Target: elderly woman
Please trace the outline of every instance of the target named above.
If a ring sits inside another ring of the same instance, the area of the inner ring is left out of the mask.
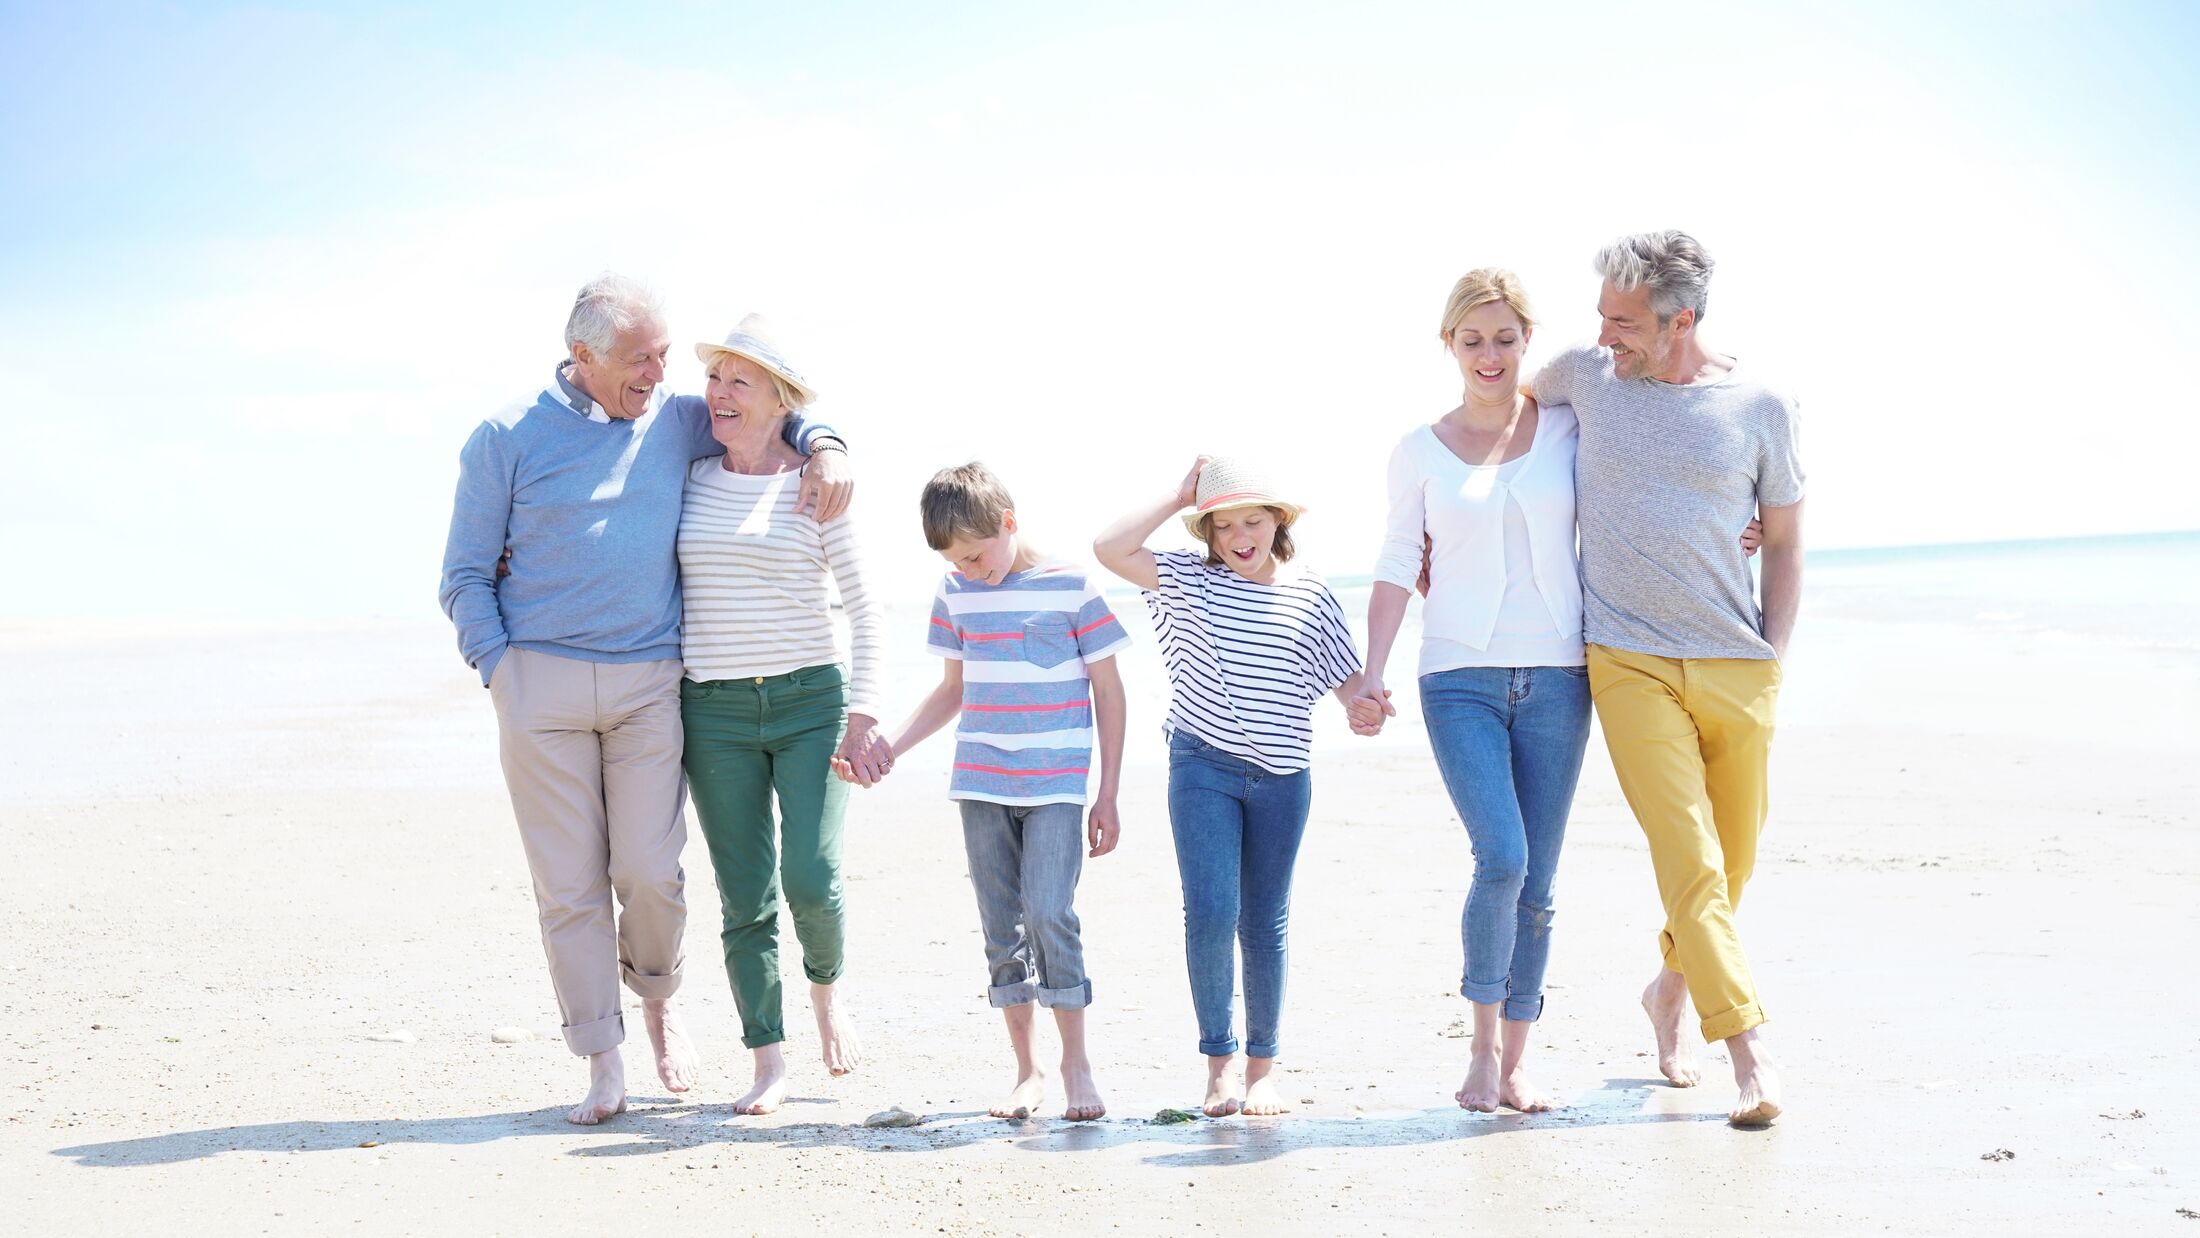
[[[1521,1069],[1529,1033],[1543,1011],[1555,873],[1592,719],[1577,551],[1574,474],[1578,427],[1567,405],[1541,405],[1520,386],[1521,366],[1535,323],[1519,279],[1509,271],[1480,268],[1458,279],[1445,305],[1439,336],[1465,384],[1461,404],[1401,439],[1388,464],[1389,518],[1369,605],[1369,646],[1361,699],[1389,708],[1382,675],[1417,578],[1425,571],[1427,595],[1418,673],[1425,723],[1442,777],[1471,841],[1475,870],[1461,918],[1464,966],[1460,991],[1475,1007],[1471,1061],[1456,1102],[1469,1110],[1539,1112],[1553,1106]],[[1745,549],[1756,545],[1754,524],[1741,535]]]
[[[780,437],[788,415],[812,402],[816,393],[784,357],[762,321],[752,314],[721,342],[696,346],[707,368],[710,429],[725,455],[697,460],[688,473],[677,544],[684,598],[682,712],[686,735],[684,764],[720,891],[724,960],[754,1066],[754,1086],[735,1105],[737,1113],[768,1114],[784,1100],[786,1081],[778,927],[782,890],[793,915],[827,1069],[838,1076],[861,1061],[854,1028],[835,998],[843,968],[842,821],[847,788],[831,774],[836,755],[875,776],[885,758],[873,732],[883,617],[863,587],[856,544],[846,515],[821,523],[797,509],[803,458]],[[852,632],[853,670],[844,670],[827,585],[837,586]]]

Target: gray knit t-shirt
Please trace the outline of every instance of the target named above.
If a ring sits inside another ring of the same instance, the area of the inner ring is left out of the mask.
[[[1674,658],[1772,659],[1740,535],[1759,507],[1788,507],[1803,498],[1804,485],[1796,444],[1797,405],[1736,368],[1717,380],[1683,385],[1617,377],[1609,350],[1580,345],[1548,362],[1533,382],[1538,399],[1571,404],[1581,427],[1575,478],[1587,642]]]

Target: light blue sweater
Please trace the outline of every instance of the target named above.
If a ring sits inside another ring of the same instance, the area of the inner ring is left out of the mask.
[[[484,420],[461,450],[458,486],[438,598],[456,626],[460,651],[487,684],[506,648],[515,647],[588,661],[614,663],[680,658],[681,605],[675,548],[687,465],[696,458],[723,453],[710,436],[708,406],[700,397],[659,394],[650,410],[634,420],[592,421],[593,404],[560,374],[549,388]],[[801,451],[833,430],[790,415],[784,437]],[[509,577],[496,578],[496,564],[508,546],[512,554]]]

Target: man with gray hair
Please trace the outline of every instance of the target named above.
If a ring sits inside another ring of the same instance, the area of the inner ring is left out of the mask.
[[[607,274],[579,291],[565,329],[566,352],[549,386],[483,421],[464,446],[439,595],[465,658],[491,692],[499,721],[501,761],[535,888],[541,934],[568,1048],[590,1060],[590,1090],[567,1120],[592,1125],[626,1108],[621,980],[639,996],[662,1083],[675,1094],[688,1090],[698,1067],[696,1054],[671,1006],[681,978],[685,908],[680,858],[685,841],[679,580],[674,546],[690,462],[718,452],[704,400],[661,391],[669,342],[657,296],[629,279]],[[789,443],[814,458],[804,472],[800,502],[823,522],[845,508],[850,489],[843,445],[828,427],[794,416],[784,430]],[[509,554],[510,574],[499,579],[499,558]]]
[[[1729,1120],[1744,1127],[1770,1123],[1782,1110],[1780,1082],[1759,1028],[1766,1018],[1735,925],[1734,911],[1751,874],[1768,803],[1767,767],[1781,667],[1801,595],[1803,477],[1796,444],[1797,405],[1700,338],[1713,262],[1694,237],[1668,230],[1623,237],[1599,253],[1601,332],[1596,345],[1573,348],[1546,364],[1533,385],[1537,399],[1571,403],[1578,419],[1577,508],[1589,673],[1596,708],[1621,788],[1647,839],[1667,920],[1659,937],[1664,966],[1642,996],[1656,1035],[1661,1073],[1677,1087],[1693,1086],[1699,1077],[1692,1050],[1681,1042],[1684,1009],[1691,998],[1706,1041],[1726,1041],[1740,1093]],[[1762,519],[1762,605],[1738,537],[1754,514]]]

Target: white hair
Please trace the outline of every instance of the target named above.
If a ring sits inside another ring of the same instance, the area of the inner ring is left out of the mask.
[[[1683,309],[1692,310],[1699,323],[1705,314],[1714,261],[1695,238],[1676,230],[1627,235],[1602,248],[1595,261],[1596,271],[1622,293],[1648,286],[1650,293],[1649,302],[1662,327]]]
[[[611,353],[617,335],[641,322],[662,320],[662,301],[658,293],[640,282],[618,274],[606,272],[584,286],[577,295],[566,325],[564,338],[569,351],[575,343],[585,345],[595,356],[602,357]]]

